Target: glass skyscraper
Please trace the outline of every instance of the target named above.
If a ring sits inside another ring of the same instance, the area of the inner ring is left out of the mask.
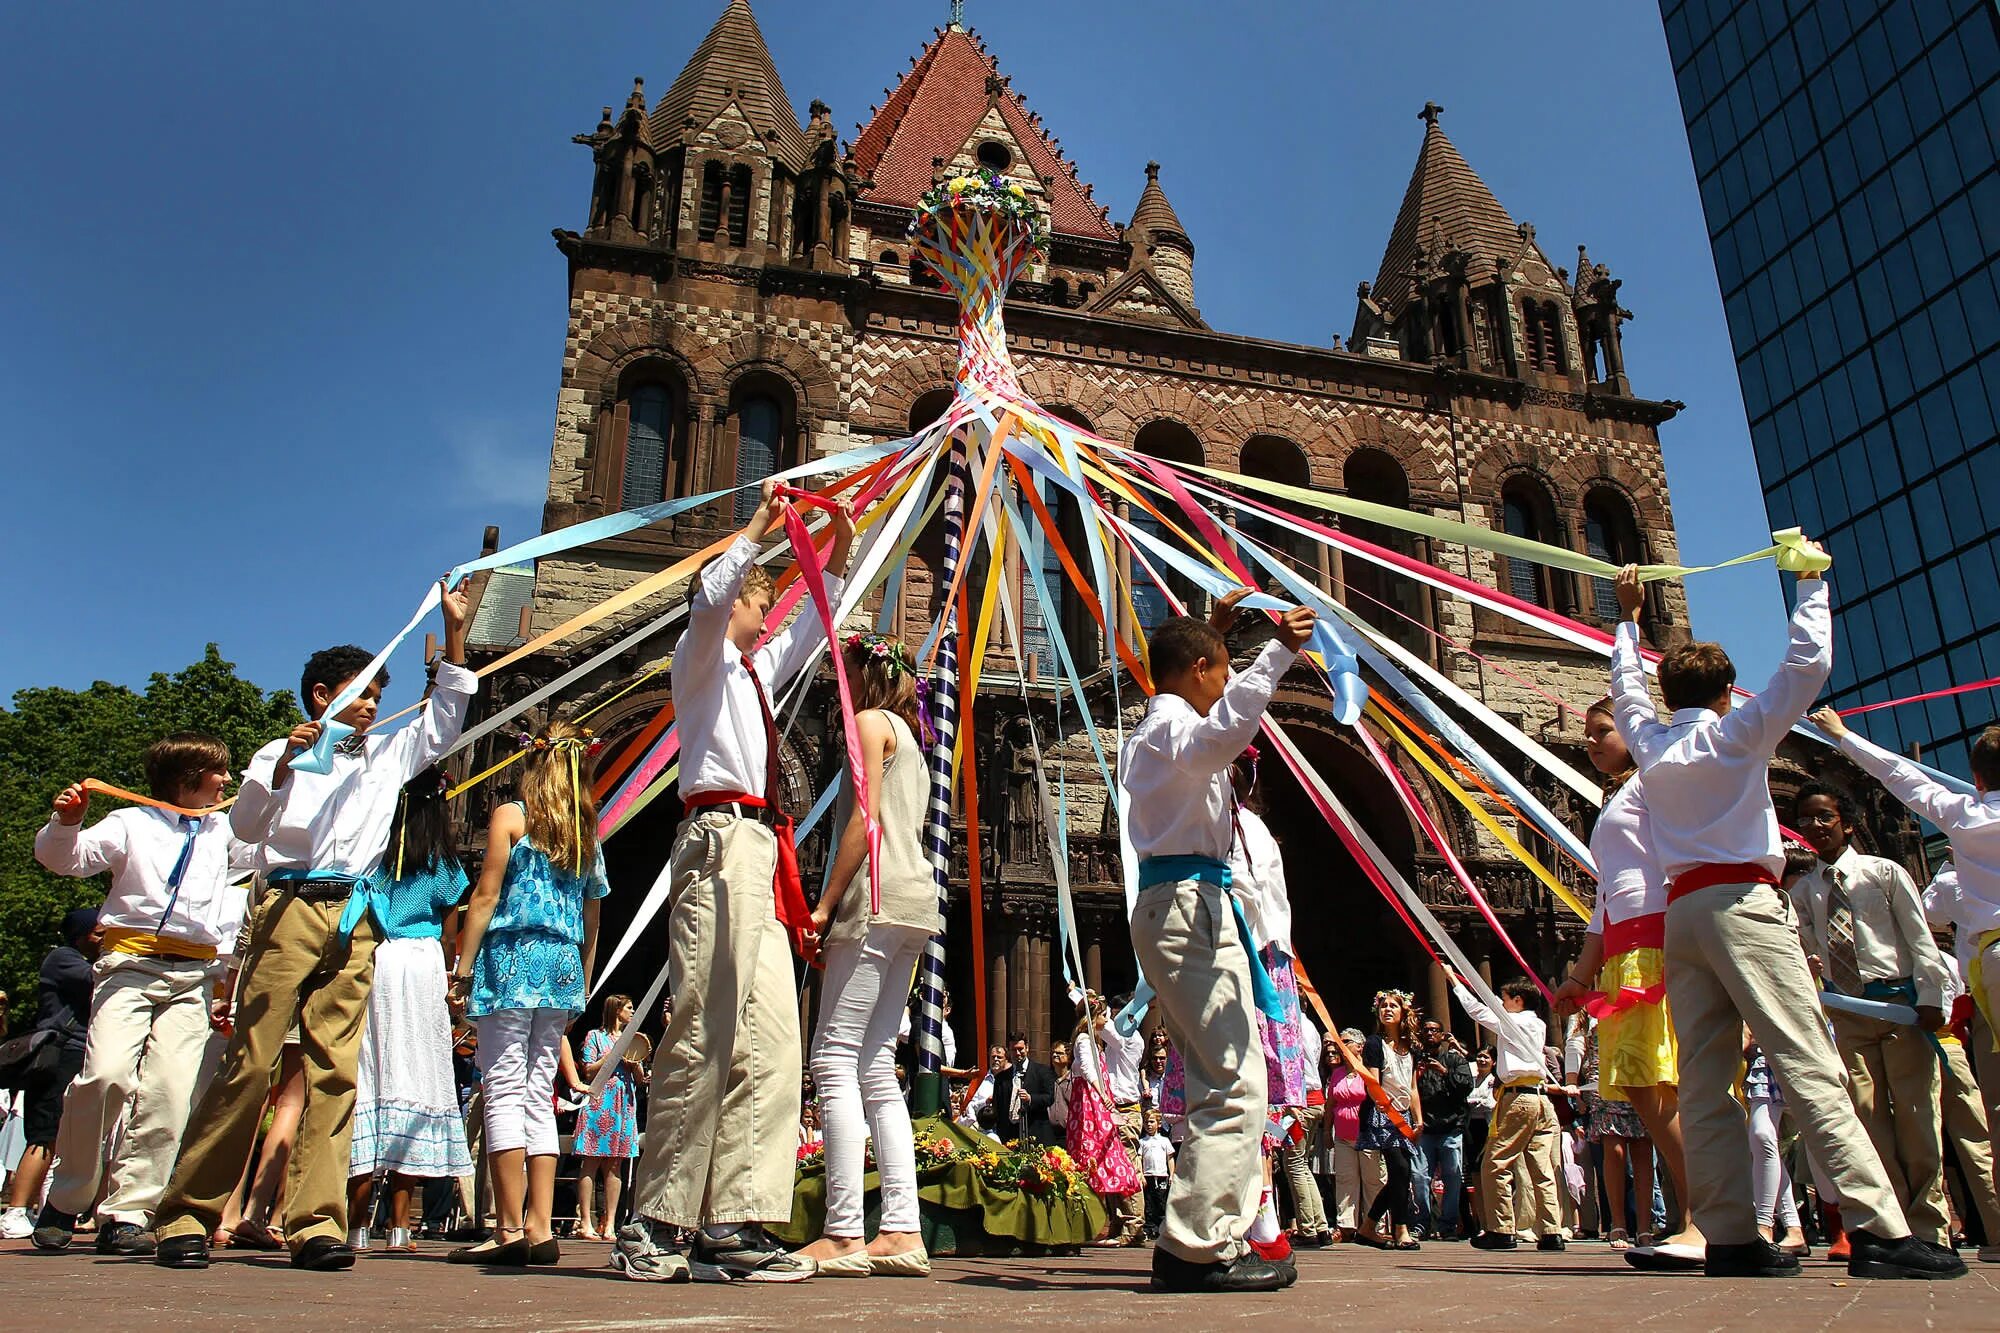
[[[2000,252],[2000,22],[1994,0],[1663,0],[1661,6],[1770,519],[1822,538],[1832,552],[1837,653],[1830,700],[1840,709],[2000,675]],[[2000,714],[2000,693],[1978,692],[1869,714],[1864,733],[1893,750],[1920,744],[1928,761],[1965,776],[1970,741]]]

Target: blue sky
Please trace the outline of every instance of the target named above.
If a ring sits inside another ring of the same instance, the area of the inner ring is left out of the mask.
[[[0,699],[25,686],[130,682],[192,662],[209,639],[266,687],[291,686],[308,651],[333,641],[382,642],[441,571],[476,552],[485,523],[516,541],[538,530],[566,313],[563,264],[548,231],[583,224],[591,173],[587,151],[570,143],[641,74],[658,97],[723,7],[720,0],[589,5],[346,3],[334,6],[98,4],[18,7],[0,58],[0,172],[11,206],[0,211],[0,457],[10,500],[0,534],[0,602],[8,613]],[[1197,247],[1197,294],[1206,320],[1221,330],[1320,344],[1352,327],[1356,281],[1372,278],[1420,141],[1419,106],[1435,97],[1463,154],[1559,263],[1581,242],[1625,280],[1628,361],[1636,392],[1690,404],[1663,435],[1684,559],[1718,560],[1766,543],[1764,511],[1657,10],[1650,4],[1223,5],[1107,0],[1081,5],[969,3],[967,17],[1118,219],[1128,217],[1151,158]],[[796,110],[820,96],[847,138],[949,12],[945,0],[848,5],[762,0],[755,7]],[[1778,581],[1761,565],[1691,581],[1695,631],[1727,642],[1753,681],[1779,657],[1783,639]]]

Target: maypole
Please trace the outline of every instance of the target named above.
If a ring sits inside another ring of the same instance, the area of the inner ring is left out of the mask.
[[[935,734],[929,754],[931,794],[923,841],[943,912],[949,917],[954,753],[958,741],[960,669],[952,591],[959,585],[971,469],[969,443],[976,437],[992,450],[996,416],[1021,394],[1006,348],[1002,311],[1007,287],[1038,250],[1045,234],[1021,186],[983,172],[949,179],[926,194],[911,227],[912,251],[931,267],[958,299],[960,352],[955,374],[956,399],[949,414],[950,450],[943,510],[944,544],[942,564],[932,588],[943,603],[936,607],[935,654],[927,698]],[[917,976],[918,1075],[913,1088],[913,1109],[922,1116],[943,1106],[944,938],[942,931],[926,944]],[[980,902],[969,904],[973,919],[975,1044],[986,1035]]]

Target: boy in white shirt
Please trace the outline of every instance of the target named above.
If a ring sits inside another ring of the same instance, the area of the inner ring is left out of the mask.
[[[1802,571],[1788,654],[1763,692],[1737,705],[1732,694],[1736,670],[1719,644],[1677,645],[1659,661],[1660,686],[1673,717],[1663,724],[1655,713],[1640,655],[1638,618],[1644,599],[1636,565],[1626,567],[1615,582],[1622,613],[1612,657],[1614,720],[1645,781],[1656,857],[1669,884],[1664,948],[1668,994],[1680,1050],[1681,1110],[1695,1224],[1707,1239],[1704,1269],[1711,1276],[1793,1276],[1799,1263],[1756,1233],[1747,1114],[1731,1092],[1741,1061],[1741,1026],[1747,1025],[1785,1087],[1811,1154],[1838,1189],[1851,1246],[1850,1276],[1949,1278],[1965,1273],[1961,1261],[1912,1237],[1895,1193],[1843,1086],[1841,1065],[1813,999],[1814,988],[1779,881],[1785,864],[1766,771],[1776,748],[1821,688],[1831,669],[1831,628],[1825,579]]]
[[[105,932],[93,983],[92,1009],[83,1068],[66,1095],[50,1191],[32,1238],[37,1249],[62,1250],[96,1197],[106,1141],[128,1098],[136,1092],[135,1110],[112,1170],[114,1186],[99,1208],[98,1254],[152,1254],[151,1222],[188,1121],[209,1028],[209,993],[218,971],[217,951],[236,934],[243,900],[227,888],[232,867],[248,864],[248,848],[232,839],[227,818],[219,812],[196,816],[140,805],[113,811],[86,831],[89,793],[76,783],[55,797],[53,816],[34,841],[37,860],[53,873],[80,878],[110,870],[113,882],[98,915]],[[217,804],[230,773],[228,746],[216,738],[185,731],[149,746],[143,762],[153,796],[183,809],[204,810]]]
[[[206,1268],[209,1241],[250,1154],[285,1037],[296,1021],[305,1057],[308,1091],[288,1179],[285,1232],[293,1266],[311,1271],[345,1270],[355,1263],[347,1238],[348,1169],[356,1070],[378,936],[364,897],[354,894],[383,861],[404,785],[456,742],[478,678],[464,666],[468,598],[464,590],[440,589],[445,647],[419,718],[397,731],[371,735],[386,675],[378,675],[332,720],[354,728],[334,749],[328,771],[317,774],[292,767],[319,740],[321,722],[308,722],[261,748],[250,762],[228,820],[237,838],[255,847],[253,862],[270,888],[253,915],[247,948],[232,961],[243,970],[239,994],[227,978],[217,985],[211,1011],[217,1023],[235,1023],[222,1067],[198,1105],[156,1217],[156,1263],[164,1267]],[[347,644],[313,654],[302,671],[300,702],[314,717],[324,712],[368,666],[374,654]]]
[[[1167,1197],[1170,1187],[1176,1150],[1172,1142],[1163,1132],[1160,1114],[1155,1111],[1147,1111],[1144,1120],[1144,1132],[1137,1142],[1137,1153],[1144,1184],[1144,1235],[1150,1239],[1157,1239],[1164,1216]]]
[[[1130,842],[1138,858],[1139,891],[1130,921],[1134,951],[1185,1066],[1187,1132],[1151,1271],[1156,1289],[1187,1291],[1275,1290],[1287,1283],[1285,1271],[1251,1253],[1245,1240],[1257,1208],[1261,1137],[1266,1111],[1265,1069],[1252,985],[1253,954],[1232,904],[1227,859],[1233,839],[1227,770],[1254,735],[1278,682],[1312,632],[1313,612],[1298,606],[1283,614],[1276,637],[1244,672],[1232,677],[1223,631],[1234,617],[1233,601],[1224,602],[1212,623],[1182,616],[1165,621],[1148,639],[1156,693],[1121,752],[1119,778]]]
[[[728,548],[701,567],[691,594],[687,628],[676,646],[671,680],[681,740],[681,796],[686,808],[669,859],[668,958],[679,1001],[654,1058],[649,1096],[653,1113],[633,1187],[634,1220],[619,1231],[615,1264],[640,1281],[797,1281],[813,1276],[813,1260],[792,1254],[762,1226],[790,1218],[796,1162],[787,1145],[762,1130],[798,1122],[802,1057],[791,943],[773,908],[779,839],[771,827],[780,756],[772,700],[823,640],[823,623],[809,606],[758,649],[775,593],[770,575],[755,564],[767,531],[782,526],[786,503],[766,481],[760,508]],[[833,540],[827,556],[827,594],[837,600],[853,533],[852,514],[843,504],[832,512]],[[682,1253],[680,1235],[695,1228],[691,1254]]]
[[[1848,1071],[1850,1096],[1892,1181],[1914,1235],[1941,1246],[1949,1243],[1950,1223],[1942,1195],[1943,1142],[1938,1055],[1931,1034],[1944,1026],[1948,973],[1927,925],[1916,887],[1902,867],[1893,861],[1860,853],[1851,844],[1855,814],[1851,796],[1823,784],[1809,783],[1796,793],[1793,823],[1818,855],[1812,871],[1795,879],[1789,890],[1807,960],[1825,988],[1847,996],[1914,1005],[1921,1024],[1916,1026],[1829,1009],[1835,1043]]]
[[[1541,1251],[1566,1250],[1556,1176],[1560,1160],[1560,1124],[1546,1089],[1548,1073],[1544,1048],[1547,1033],[1545,1021],[1530,1008],[1538,992],[1525,978],[1508,981],[1498,990],[1504,1012],[1494,1012],[1454,975],[1451,979],[1453,994],[1470,1017],[1494,1036],[1497,1053],[1493,1113],[1480,1167],[1479,1196],[1485,1210],[1484,1229],[1470,1241],[1478,1249],[1512,1250],[1519,1245],[1514,1195],[1516,1165],[1523,1165],[1532,1195],[1527,1221]]]

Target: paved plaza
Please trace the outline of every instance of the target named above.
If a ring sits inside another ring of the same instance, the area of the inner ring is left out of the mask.
[[[2000,1265],[1973,1265],[1968,1277],[1952,1283],[1849,1281],[1840,1267],[1812,1259],[1799,1280],[1754,1282],[1637,1275],[1600,1244],[1580,1243],[1564,1254],[1487,1254],[1459,1245],[1430,1245],[1420,1253],[1394,1256],[1351,1246],[1300,1255],[1300,1282],[1282,1294],[1235,1298],[1156,1295],[1146,1290],[1147,1252],[1093,1251],[1071,1259],[940,1259],[933,1280],[818,1281],[787,1286],[640,1286],[604,1267],[608,1245],[566,1244],[561,1268],[507,1274],[440,1263],[443,1246],[425,1246],[421,1255],[365,1255],[350,1274],[316,1275],[294,1273],[281,1257],[222,1255],[206,1273],[170,1272],[142,1263],[100,1259],[87,1248],[51,1257],[9,1243],[0,1255],[0,1326],[37,1330],[287,1327],[309,1329],[797,1329],[819,1324],[897,1330],[1023,1327],[1199,1329],[1271,1319],[1270,1328],[1406,1329],[1753,1329],[1990,1329],[2000,1317]]]

